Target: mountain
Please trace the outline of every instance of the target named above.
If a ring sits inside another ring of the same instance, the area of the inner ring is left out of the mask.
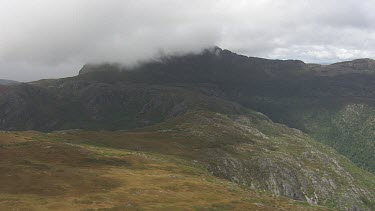
[[[273,60],[243,56],[216,47],[197,54],[165,57],[130,68],[117,64],[85,65],[76,77],[53,80],[44,80],[7,87],[0,94],[0,130],[37,130],[45,133],[26,138],[46,141],[52,144],[66,144],[78,147],[99,147],[143,153],[159,156],[170,156],[192,165],[199,164],[200,168],[218,178],[233,182],[239,188],[265,191],[269,194],[307,202],[311,205],[320,205],[335,209],[374,209],[375,176],[357,167],[353,163],[371,172],[375,170],[374,159],[373,110],[374,88],[373,60],[366,59],[328,65],[307,64],[297,60]],[[93,161],[113,165],[106,158]],[[325,143],[347,157],[350,161],[334,150],[318,142]],[[83,168],[90,164],[83,162],[77,166]],[[36,164],[46,161],[38,158]],[[63,159],[57,162],[69,162]],[[59,132],[50,131],[67,130]]]
[[[244,56],[216,47],[213,48],[204,50],[201,54],[193,54],[181,56],[165,56],[152,62],[147,62],[131,68],[117,64],[112,64],[108,63],[102,64],[86,64],[79,72],[80,75],[94,72],[127,71],[136,71],[150,69],[160,68],[165,70],[169,68],[173,71],[183,68],[185,69],[180,71],[185,73],[187,68],[189,73],[196,72],[202,74],[207,74],[206,77],[212,77],[219,78],[221,75],[209,75],[213,71],[217,73],[231,71],[232,73],[250,77],[249,72],[253,78],[258,76],[257,72],[261,78],[274,76],[286,78],[284,76],[333,76],[349,74],[368,74],[375,73],[375,60],[367,58],[335,63],[327,65],[315,64],[307,64],[299,60],[275,60]],[[194,64],[194,66],[186,66]],[[193,80],[199,79],[195,77]],[[209,79],[205,78],[206,82]],[[235,78],[230,79],[235,81]]]
[[[12,85],[17,84],[20,82],[9,80],[0,79],[0,85]]]
[[[349,124],[355,133],[346,133],[339,122],[346,107],[361,106],[372,109],[375,96],[375,87],[374,60],[368,59],[361,59],[327,65],[309,64],[296,60],[273,60],[243,56],[217,47],[204,51],[200,54],[193,54],[182,56],[169,56],[131,68],[124,67],[118,64],[86,65],[80,70],[80,75],[67,81],[93,81],[103,83],[107,86],[114,86],[114,84],[150,84],[157,86],[185,87],[187,89],[197,91],[201,94],[217,97],[241,104],[245,107],[259,111],[267,115],[273,120],[301,130],[313,136],[318,140],[331,146],[360,166],[375,173],[375,146],[371,132],[375,128],[371,121],[375,118],[372,114],[366,119],[355,122],[349,119]],[[55,81],[48,86],[53,86],[55,82],[64,85],[63,81]],[[154,122],[154,120],[144,119],[144,122]],[[123,126],[128,123],[118,123]],[[360,128],[368,128],[366,131]],[[360,115],[368,115],[364,113]]]
[[[375,130],[374,120],[375,78],[375,61],[370,59],[360,59],[327,65],[307,64],[301,61],[291,60],[270,60],[243,56],[218,48],[213,50],[207,50],[199,55],[189,55],[182,57],[174,57],[164,58],[160,61],[151,62],[132,69],[114,65],[105,64],[102,69],[100,65],[93,68],[89,65],[82,68],[80,78],[99,80],[108,83],[116,83],[122,81],[137,83],[141,81],[150,84],[176,84],[195,88],[199,87],[203,93],[236,102],[244,106],[261,112],[269,116],[273,120],[301,130],[313,136],[318,140],[331,146],[360,166],[375,173],[375,149],[374,136],[371,131]],[[359,113],[352,119],[347,117],[351,113]],[[107,75],[111,72],[112,76]]]

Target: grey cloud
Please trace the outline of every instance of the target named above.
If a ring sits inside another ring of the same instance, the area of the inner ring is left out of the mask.
[[[352,0],[247,0],[230,1],[226,0],[207,0],[203,1],[193,0],[105,0],[56,0],[52,1],[42,0],[0,0],[0,77],[27,81],[42,78],[70,76],[76,74],[80,66],[88,62],[118,62],[126,64],[133,64],[140,60],[144,60],[155,57],[159,52],[172,53],[197,52],[203,48],[215,45],[252,56],[287,59],[302,59],[309,62],[331,62],[375,55],[375,17],[373,13],[375,6],[375,0],[356,1]]]

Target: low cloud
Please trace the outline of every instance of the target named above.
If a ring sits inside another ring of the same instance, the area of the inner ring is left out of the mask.
[[[115,62],[130,64],[155,57],[159,52],[173,53],[197,52],[206,47],[217,45],[245,55],[282,59],[300,59],[310,62],[330,62],[365,57],[373,57],[375,46],[375,1],[371,0],[358,1],[352,0],[302,0],[253,0],[249,1],[209,0],[204,1],[192,0],[154,0],[150,1],[142,0],[57,0],[53,1],[41,0],[0,0],[0,26],[2,32],[0,36],[0,78],[16,79],[26,81],[44,78],[69,76],[77,74],[80,67],[86,63]]]

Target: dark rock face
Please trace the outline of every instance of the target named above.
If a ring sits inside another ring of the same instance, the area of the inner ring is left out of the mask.
[[[4,130],[35,130],[48,131],[52,130],[77,128],[82,129],[119,129],[141,127],[151,125],[193,109],[211,109],[221,112],[229,112],[236,113],[238,109],[236,104],[220,99],[203,95],[198,91],[188,90],[181,88],[156,85],[150,85],[127,83],[126,84],[120,83],[113,84],[84,80],[58,80],[42,85],[44,86],[24,84],[9,87],[0,94],[0,115],[1,119],[0,128]]]
[[[121,69],[120,65],[114,64],[96,64],[98,65],[92,64],[87,64],[82,67],[82,68],[79,72],[80,75],[92,72],[105,71],[121,71]]]
[[[0,94],[0,114],[1,118],[0,127],[7,130],[26,130],[39,128],[41,130],[48,130],[57,127],[59,122],[58,118],[62,115],[63,109],[61,109],[61,104],[59,99],[53,94],[44,89],[25,84],[9,87],[8,87],[6,91]]]

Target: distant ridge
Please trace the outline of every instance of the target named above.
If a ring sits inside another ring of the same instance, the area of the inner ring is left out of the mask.
[[[0,79],[0,85],[10,85],[19,84],[20,82],[10,80]]]
[[[80,75],[92,72],[113,71],[128,71],[141,70],[145,68],[150,68],[150,66],[171,65],[183,65],[190,64],[190,59],[199,60],[206,60],[206,65],[218,64],[228,66],[234,65],[231,69],[241,69],[245,70],[256,69],[256,71],[262,72],[270,76],[295,76],[296,74],[299,76],[303,75],[326,76],[332,76],[356,73],[375,73],[375,60],[367,58],[357,59],[350,61],[346,61],[329,64],[322,64],[306,63],[300,60],[289,60],[269,59],[254,57],[250,57],[238,54],[216,46],[215,47],[204,49],[198,54],[172,55],[163,57],[158,60],[151,60],[143,63],[132,68],[127,68],[122,66],[118,63],[86,64],[82,68],[79,72]],[[212,63],[207,63],[208,60]]]

